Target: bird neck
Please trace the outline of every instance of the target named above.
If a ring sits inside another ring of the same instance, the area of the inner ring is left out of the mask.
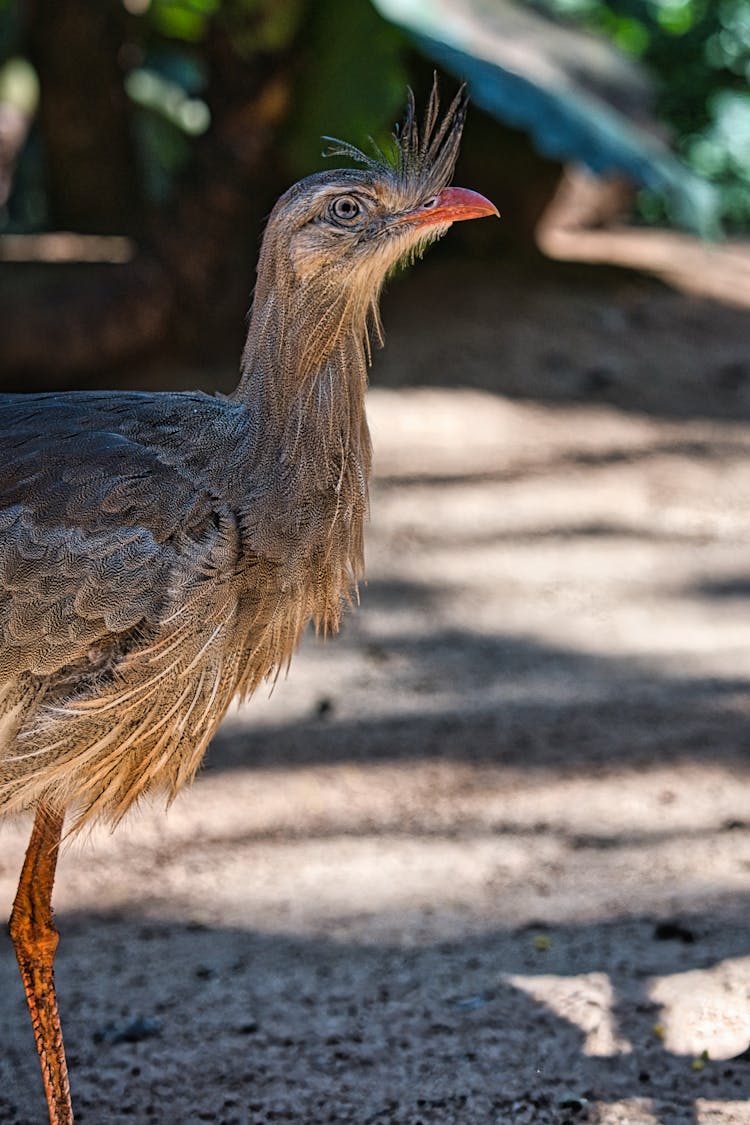
[[[254,439],[253,466],[265,489],[269,510],[276,508],[275,521],[286,512],[294,522],[295,536],[310,550],[319,550],[355,580],[362,573],[362,528],[366,512],[371,449],[364,404],[370,353],[367,325],[373,316],[373,304],[355,301],[345,288],[316,290],[303,286],[285,290],[279,286],[266,286],[258,281],[239,384],[232,397],[246,406],[252,418]],[[379,332],[376,309],[374,324]]]
[[[296,286],[286,293],[282,287],[258,286],[254,301],[246,345],[243,353],[240,382],[232,397],[247,406],[256,421],[265,458],[295,470],[311,484],[320,485],[338,481],[344,462],[356,462],[367,476],[370,465],[370,448],[364,406],[371,354],[367,321],[381,338],[376,304],[359,300],[343,287]]]

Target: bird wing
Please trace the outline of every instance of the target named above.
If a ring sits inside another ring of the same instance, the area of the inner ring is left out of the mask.
[[[222,502],[194,465],[179,464],[175,451],[159,444],[159,436],[177,431],[181,413],[193,415],[193,398],[176,396],[63,395],[59,396],[7,396],[0,403],[0,684],[24,671],[47,676],[91,658],[92,652],[134,631],[149,632],[163,616],[181,578],[203,565],[217,538]],[[140,441],[137,435],[139,406],[144,434]]]
[[[240,682],[243,651],[237,632],[240,620],[237,578],[257,557],[242,550],[242,534],[232,506],[245,480],[238,466],[247,447],[247,412],[204,395],[73,395],[0,398],[0,812],[32,806],[42,795],[56,805],[78,809],[74,828],[99,815],[116,822],[146,791],[161,790],[173,795],[194,774],[206,745]]]

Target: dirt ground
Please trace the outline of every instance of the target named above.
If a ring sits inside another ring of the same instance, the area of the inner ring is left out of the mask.
[[[396,288],[387,301],[388,348],[377,362],[370,411],[377,456],[368,556],[369,584],[339,638],[325,646],[307,639],[287,680],[226,719],[197,782],[169,811],[144,806],[120,831],[73,843],[62,857],[56,895],[59,928],[58,985],[79,1122],[157,1125],[301,1123],[516,1125],[737,1125],[750,1122],[750,778],[746,749],[750,713],[750,364],[747,311],[675,292],[632,275],[556,267],[541,277],[480,269],[437,257]],[[46,1121],[37,1064],[10,942],[0,935],[0,1122],[30,1125]],[[29,828],[19,822],[0,827],[0,915],[7,918]]]

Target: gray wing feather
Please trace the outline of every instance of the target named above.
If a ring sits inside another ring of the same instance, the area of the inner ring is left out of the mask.
[[[8,396],[0,400],[0,683],[25,671],[45,676],[77,664],[109,638],[156,624],[171,587],[195,554],[194,545],[214,532],[222,501],[198,464],[179,464],[180,446],[190,448],[198,407],[215,401],[202,396],[65,395],[61,396]]]

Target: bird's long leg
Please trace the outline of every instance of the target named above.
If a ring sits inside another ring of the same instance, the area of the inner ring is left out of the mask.
[[[38,807],[10,919],[10,931],[24,985],[40,1062],[51,1125],[72,1125],[73,1118],[63,1041],[54,985],[53,962],[59,936],[53,921],[51,899],[64,815],[41,803]]]

